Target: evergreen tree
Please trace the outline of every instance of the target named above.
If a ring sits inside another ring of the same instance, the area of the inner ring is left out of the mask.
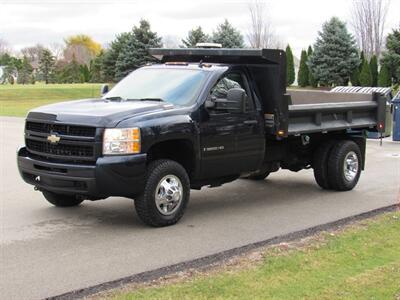
[[[74,55],[73,54],[71,62],[59,67],[57,71],[57,76],[56,74],[57,82],[62,83],[80,83],[81,81],[81,73],[80,66],[77,61]]]
[[[289,86],[293,84],[295,80],[295,73],[294,60],[293,56],[292,51],[289,45],[287,45],[286,50],[286,62],[287,72],[286,76],[287,86]]]
[[[371,85],[372,87],[376,87],[378,83],[378,66],[377,59],[376,55],[373,55],[370,61],[370,69],[372,78]]]
[[[139,27],[134,27],[132,34],[125,45],[121,49],[116,62],[116,66],[115,79],[120,80],[132,71],[148,63],[157,61],[148,53],[149,48],[158,48],[162,46],[161,42],[161,38],[157,36],[157,33],[151,31],[150,24],[147,20],[141,20]]]
[[[360,56],[359,72],[361,72],[365,59],[366,60],[365,58],[364,51],[361,51]]]
[[[360,75],[360,85],[366,87],[370,87],[372,83],[372,76],[370,68],[370,66],[366,60],[364,60]]]
[[[344,85],[349,79],[354,69],[359,66],[359,59],[357,54],[357,50],[354,38],[348,32],[345,23],[334,17],[329,21],[325,22],[314,46],[314,52],[309,58],[308,63],[316,80],[325,86],[340,85]]]
[[[222,45],[223,48],[243,48],[244,46],[244,41],[243,36],[240,32],[240,31],[235,28],[229,23],[227,19],[225,19],[224,23],[220,24],[217,28],[217,29],[213,34],[213,35],[212,39],[214,43],[218,43]]]
[[[196,44],[201,43],[209,42],[211,39],[208,35],[204,33],[201,27],[201,26],[198,27],[193,29],[189,31],[187,38],[182,40],[183,45],[188,48],[192,48],[196,46]]]
[[[29,83],[31,79],[31,75],[33,71],[33,69],[28,60],[27,56],[24,55],[22,61],[22,62],[18,70],[17,84],[18,83],[23,84],[27,84]]]
[[[50,50],[46,49],[43,49],[40,56],[39,63],[39,71],[43,78],[43,79],[47,85],[50,81],[51,81],[54,74],[55,62],[55,58],[52,54]]]
[[[309,78],[309,85],[313,87],[317,87],[318,86],[318,82],[315,79],[313,73],[312,73],[310,68],[308,64],[307,63]],[[308,47],[307,56],[307,60],[312,55],[313,51],[311,45]]]
[[[350,76],[350,79],[352,86],[360,86],[360,73],[358,68],[359,67],[355,68]]]
[[[391,80],[390,71],[386,65],[382,65],[378,76],[378,83],[379,87],[390,87],[392,84]]]
[[[302,50],[301,55],[300,65],[298,73],[298,82],[299,86],[304,87],[308,86],[309,84],[309,76],[307,62],[307,52],[304,50]]]
[[[132,38],[132,32],[127,32],[118,35],[115,40],[111,43],[110,47],[104,54],[102,61],[102,68],[104,77],[104,81],[109,82],[113,81],[115,77],[116,67],[116,62],[120,53],[122,48],[127,44],[128,40]]]
[[[400,25],[399,28],[394,30],[387,36],[386,41],[386,50],[382,56],[381,65],[385,65],[388,69],[390,75],[393,80],[393,83],[398,84],[400,83]]]

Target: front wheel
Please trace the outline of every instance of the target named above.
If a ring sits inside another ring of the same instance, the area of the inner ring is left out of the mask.
[[[57,194],[52,192],[44,191],[43,190],[43,195],[48,202],[57,207],[70,207],[77,206],[83,202],[85,200],[76,197],[75,195],[71,195]]]
[[[186,170],[177,162],[170,160],[157,160],[150,163],[148,167],[144,192],[140,196],[135,199],[135,208],[138,215],[142,221],[148,225],[155,227],[160,227],[172,225],[178,222],[183,215],[190,196],[190,182]]]

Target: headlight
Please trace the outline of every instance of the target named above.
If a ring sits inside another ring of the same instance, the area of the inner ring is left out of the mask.
[[[140,128],[114,128],[112,129],[105,129],[103,143],[103,154],[106,155],[132,154],[140,153],[141,149],[141,145]]]

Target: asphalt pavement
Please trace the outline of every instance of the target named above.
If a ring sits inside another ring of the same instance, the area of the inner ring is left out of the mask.
[[[23,143],[23,119],[0,117],[0,259],[0,299],[39,299],[94,285],[200,257],[326,223],[396,203],[400,201],[400,143],[385,140],[381,148],[378,141],[368,141],[366,171],[362,173],[358,186],[351,192],[336,192],[320,190],[314,181],[312,170],[307,170],[296,173],[281,171],[271,174],[266,181],[259,182],[238,180],[218,188],[204,188],[200,191],[192,191],[190,203],[182,220],[176,226],[154,229],[143,225],[135,214],[132,199],[114,198],[95,202],[85,201],[79,208],[56,208],[47,203],[39,192],[35,192],[32,186],[25,184],[19,176],[16,164],[16,148]]]

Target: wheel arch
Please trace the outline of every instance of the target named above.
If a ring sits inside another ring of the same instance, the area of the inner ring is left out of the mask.
[[[182,165],[191,179],[197,174],[199,168],[196,157],[196,153],[195,146],[192,140],[187,138],[177,138],[157,142],[150,146],[147,152],[147,163],[151,163],[149,162],[160,159],[169,159],[177,162]]]

